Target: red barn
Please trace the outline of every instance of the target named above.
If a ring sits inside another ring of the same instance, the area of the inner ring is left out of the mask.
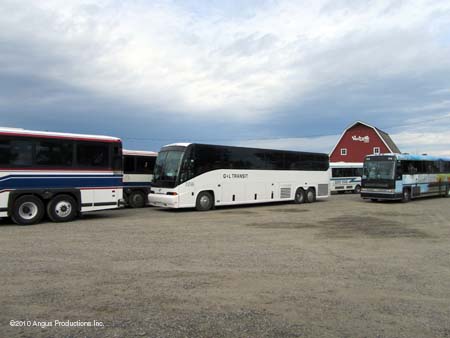
[[[399,149],[387,133],[379,129],[361,121],[357,121],[345,129],[342,135],[330,154],[330,162],[339,162],[362,163],[366,155],[381,153],[400,153]]]

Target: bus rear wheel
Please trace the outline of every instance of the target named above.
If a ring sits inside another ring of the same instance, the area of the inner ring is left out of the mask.
[[[128,203],[130,207],[135,208],[140,208],[144,207],[146,203],[145,199],[145,195],[142,192],[138,191],[132,191],[128,197]]]
[[[311,203],[316,201],[316,197],[315,190],[313,188],[309,188],[306,193],[306,201],[307,203]]]
[[[15,202],[13,206],[11,218],[14,223],[21,225],[30,225],[38,223],[42,219],[44,215],[44,205],[42,201],[38,197],[31,195],[27,195],[19,197]]]
[[[202,192],[197,196],[196,205],[196,210],[201,211],[207,211],[213,208],[214,202],[212,194],[208,192]]]
[[[47,206],[47,213],[49,218],[54,222],[67,222],[73,220],[77,214],[77,203],[74,198],[68,195],[57,195],[51,199]]]
[[[296,192],[294,202],[298,204],[300,204],[304,203],[306,198],[305,196],[305,192],[303,188],[298,188]]]

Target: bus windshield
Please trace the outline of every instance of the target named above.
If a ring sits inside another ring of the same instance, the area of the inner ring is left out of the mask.
[[[184,151],[176,150],[170,150],[166,151],[162,151],[158,154],[154,170],[154,180],[155,186],[166,187],[174,187],[176,183],[179,171],[180,163],[184,153]]]
[[[382,160],[378,161],[366,161],[364,165],[364,175],[367,180],[390,180],[394,178],[394,174],[395,162],[393,161]]]

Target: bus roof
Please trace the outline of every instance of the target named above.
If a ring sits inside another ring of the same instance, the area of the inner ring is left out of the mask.
[[[158,153],[156,152],[150,151],[132,150],[123,149],[122,153],[124,154],[122,155],[126,155],[143,156],[148,156],[153,157],[158,155]]]
[[[450,157],[440,156],[425,155],[415,154],[402,154],[384,153],[386,154],[369,155],[366,157],[372,157],[389,156],[394,157],[398,160],[403,160],[422,161],[437,161],[441,160],[446,161],[450,161]]]
[[[20,128],[16,128],[0,127],[0,135],[15,136],[24,136],[35,137],[54,138],[65,139],[88,140],[100,141],[113,142],[120,142],[120,138],[108,136],[98,135],[81,134],[65,133],[56,132],[40,131],[27,130]]]
[[[187,147],[190,145],[200,145],[204,146],[223,147],[237,148],[250,149],[268,151],[292,152],[298,153],[317,154],[329,156],[325,153],[311,152],[304,151],[288,150],[277,149],[261,148],[249,147],[245,146],[231,145],[208,144],[200,143],[172,143],[174,144],[169,144],[162,147],[161,149],[168,147]]]
[[[190,145],[191,144],[193,143],[174,143],[172,144],[165,145],[161,148],[176,146],[181,147],[186,147]]]
[[[355,163],[337,162],[330,162],[330,167],[333,168],[361,168],[363,167],[363,163]]]

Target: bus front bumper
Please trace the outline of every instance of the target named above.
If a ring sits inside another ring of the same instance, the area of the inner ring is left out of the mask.
[[[160,207],[174,208],[178,208],[179,204],[179,201],[178,196],[161,194],[151,193],[148,196],[148,200],[150,205]]]
[[[395,200],[402,199],[402,194],[400,193],[396,193],[394,189],[378,189],[362,188],[361,191],[361,198],[365,199],[369,199],[390,200]]]

